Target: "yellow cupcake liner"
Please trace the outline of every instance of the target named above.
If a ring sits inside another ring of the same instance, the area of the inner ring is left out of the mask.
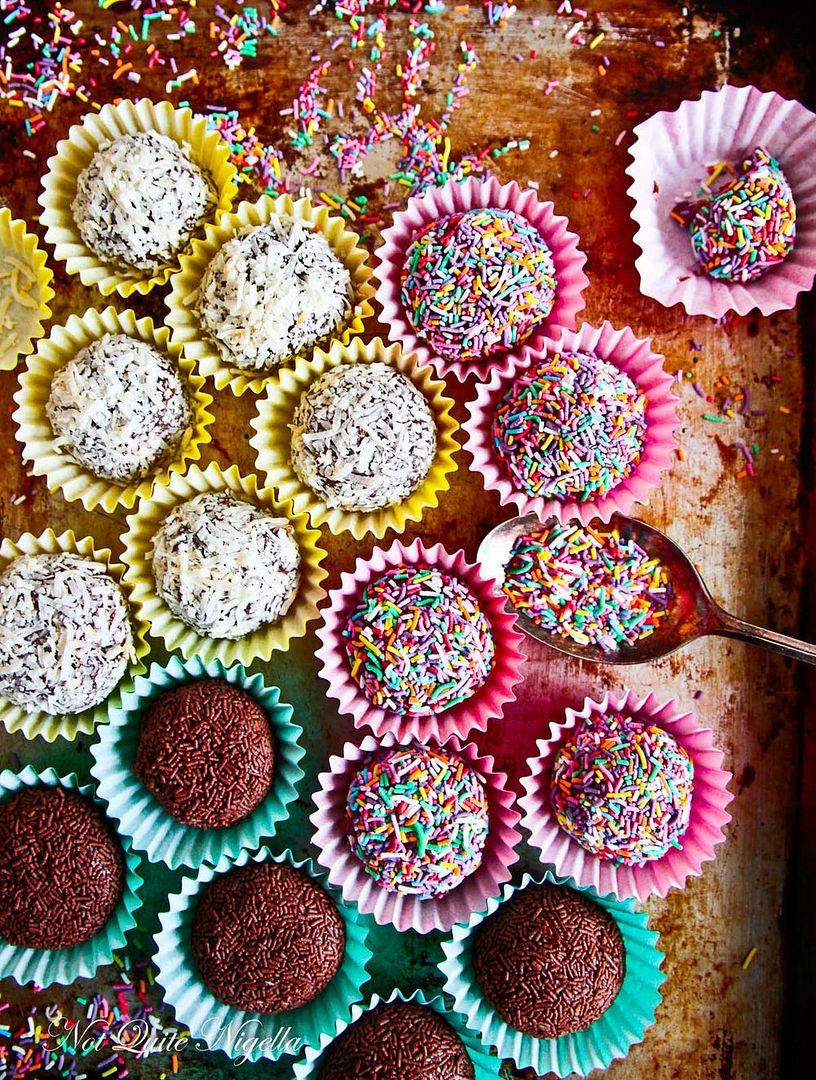
[[[155,484],[151,498],[140,500],[136,512],[127,518],[128,530],[122,538],[126,568],[124,579],[132,589],[133,602],[140,617],[149,624],[152,637],[162,639],[168,650],[178,650],[186,660],[198,655],[205,663],[217,660],[226,665],[237,661],[248,667],[254,660],[269,660],[275,650],[286,650],[291,639],[305,635],[308,623],[319,618],[318,605],[326,594],[321,584],[328,574],[321,564],[326,554],[318,544],[319,532],[309,527],[307,515],[294,513],[290,502],[279,501],[270,487],[259,488],[255,474],[242,476],[235,464],[224,472],[215,462],[203,470],[193,464],[185,475],[174,473],[164,482]],[[238,639],[215,639],[200,634],[173,613],[156,591],[152,569],[153,537],[169,512],[176,506],[202,493],[227,491],[292,520],[301,558],[301,579],[296,597],[288,612],[280,619]]]
[[[98,705],[77,713],[54,715],[41,711],[28,711],[0,696],[0,720],[9,733],[22,732],[24,736],[31,739],[39,735],[47,742],[53,742],[59,737],[73,739],[78,735],[91,735],[97,724],[106,721],[108,707],[120,707],[122,692],[133,690],[133,677],[147,670],[143,660],[149,651],[146,637],[148,625],[133,608],[133,589],[125,579],[125,567],[120,563],[112,561],[111,549],[97,548],[93,539],[88,536],[78,539],[70,530],[57,535],[49,528],[38,536],[25,532],[16,542],[6,537],[0,544],[0,574],[12,560],[23,555],[70,553],[94,560],[104,565],[121,587],[130,606],[134,648],[134,657],[125,675],[111,695]]]
[[[153,272],[124,269],[100,259],[82,240],[71,210],[77,187],[77,179],[102,144],[123,135],[152,131],[159,132],[189,146],[192,160],[210,175],[216,188],[217,202],[212,214],[215,221],[231,208],[237,191],[236,170],[230,159],[230,148],[216,131],[208,131],[205,117],[195,118],[190,108],[177,109],[168,101],[156,103],[143,99],[106,105],[97,113],[88,113],[81,123],[70,128],[67,139],[58,142],[56,154],[50,158],[39,201],[43,209],[40,220],[46,228],[45,240],[55,247],[55,259],[65,262],[68,273],[79,275],[82,284],[97,287],[104,296],[117,292],[125,299],[135,292],[145,295],[155,286],[166,283],[177,267],[176,260]]]
[[[132,310],[118,312],[111,305],[102,312],[91,308],[81,316],[71,315],[65,325],[53,326],[48,338],[41,342],[35,355],[27,360],[19,379],[20,387],[13,397],[18,406],[13,415],[24,460],[32,462],[33,475],[44,476],[50,492],[60,490],[68,502],[79,500],[89,512],[98,507],[111,514],[117,507],[132,508],[137,498],[149,496],[155,482],[164,483],[170,474],[183,472],[190,462],[200,459],[202,448],[210,442],[209,427],[215,420],[208,410],[213,398],[204,391],[205,379],[194,372],[194,362],[185,356],[180,347],[171,343],[169,331],[165,327],[156,328],[149,317],[138,319]],[[150,345],[169,356],[179,370],[186,385],[193,419],[171,460],[141,481],[123,485],[95,476],[66,452],[61,452],[54,446],[54,435],[45,411],[54,374],[74,358],[78,351],[109,333],[129,335]]]
[[[257,454],[257,466],[281,499],[291,500],[295,512],[307,512],[314,528],[326,524],[333,535],[348,530],[357,541],[370,532],[380,540],[390,527],[397,533],[403,532],[408,522],[420,519],[425,509],[437,506],[440,493],[450,488],[449,476],[457,467],[453,456],[459,448],[454,436],[459,427],[451,414],[454,403],[445,393],[445,383],[434,378],[432,368],[419,366],[414,356],[406,356],[399,345],[386,345],[377,337],[367,343],[356,337],[347,347],[335,341],[327,352],[316,349],[311,360],[298,359],[293,369],[281,369],[267,387],[266,396],[258,401],[258,414],[250,422],[256,433],[249,441]],[[400,371],[422,392],[432,411],[437,433],[436,453],[427,476],[411,495],[396,505],[372,512],[353,512],[332,508],[298,477],[291,464],[290,424],[302,395],[323,373],[340,364],[365,364],[383,361]]]
[[[364,320],[373,314],[371,299],[375,292],[367,251],[360,245],[358,236],[347,228],[343,218],[330,216],[327,206],[315,206],[306,198],[294,200],[288,194],[274,198],[265,195],[253,203],[242,201],[233,213],[224,215],[216,225],[207,225],[205,240],[194,240],[190,251],[180,258],[180,271],[173,276],[167,302],[170,311],[167,321],[172,330],[173,340],[184,346],[189,355],[197,361],[201,374],[212,377],[218,390],[228,386],[238,397],[249,390],[260,394],[281,369],[266,372],[242,369],[225,361],[215,342],[203,332],[193,307],[205,272],[216,252],[244,226],[267,224],[273,215],[285,215],[310,224],[325,237],[334,253],[350,272],[353,291],[353,309],[349,318],[330,339],[345,345],[364,330]]]
[[[51,317],[50,301],[55,294],[51,284],[54,275],[46,263],[46,253],[39,247],[37,235],[28,232],[25,221],[13,218],[9,209],[4,207],[0,211],[0,370],[14,370],[20,356],[32,353],[34,341],[43,335],[43,326]]]

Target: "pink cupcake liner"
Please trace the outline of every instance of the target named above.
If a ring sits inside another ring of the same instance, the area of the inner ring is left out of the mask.
[[[407,547],[397,540],[387,549],[375,548],[368,560],[358,558],[353,572],[342,572],[340,586],[329,592],[329,604],[323,611],[323,621],[316,632],[321,644],[315,655],[321,663],[320,675],[328,684],[328,696],[336,700],[340,713],[352,716],[356,728],[369,727],[377,737],[391,732],[399,740],[442,741],[452,734],[464,737],[472,730],[485,730],[488,720],[501,717],[505,706],[516,698],[513,687],[523,680],[520,668],[525,655],[521,648],[523,636],[515,627],[515,616],[505,610],[504,597],[496,592],[492,581],[484,577],[477,566],[467,561],[461,550],[451,554],[439,544],[426,548],[418,539]],[[346,621],[366,586],[388,569],[403,564],[425,564],[447,572],[461,579],[472,591],[491,626],[495,645],[494,666],[487,681],[472,697],[438,714],[413,716],[389,711],[372,704],[351,676],[342,633]]]
[[[582,269],[587,258],[578,248],[579,237],[568,230],[569,219],[555,214],[553,202],[540,202],[534,190],[521,188],[513,181],[501,186],[494,177],[480,181],[472,177],[463,182],[449,181],[441,187],[429,189],[420,196],[409,199],[406,208],[394,214],[393,224],[382,232],[382,244],[375,253],[376,298],[381,310],[381,319],[391,341],[401,343],[405,353],[416,355],[420,364],[433,364],[440,377],[452,372],[459,380],[473,374],[483,379],[491,369],[507,370],[512,353],[470,362],[449,361],[431,352],[422,338],[418,337],[406,315],[400,296],[401,288],[400,277],[407,251],[416,234],[427,224],[443,216],[482,207],[513,210],[535,226],[551,250],[556,270],[557,286],[555,303],[548,320],[524,339],[524,344],[533,347],[548,334],[576,327],[576,315],[585,305],[582,294],[590,281]]]
[[[652,896],[665,897],[671,888],[683,888],[687,878],[701,875],[703,863],[715,859],[715,846],[724,840],[724,827],[732,819],[726,808],[734,798],[727,786],[733,775],[722,768],[724,754],[714,747],[712,730],[699,726],[694,713],[681,711],[674,699],[661,702],[652,692],[642,699],[631,689],[617,695],[607,692],[599,702],[587,697],[581,710],[567,709],[564,722],[551,722],[549,739],[537,741],[539,755],[528,760],[528,773],[521,781],[525,793],[519,801],[523,813],[522,824],[531,834],[531,844],[539,849],[542,860],[554,866],[557,875],[572,877],[580,887],[592,886],[601,895],[611,894],[620,900],[632,898],[643,901]],[[694,784],[689,823],[681,839],[682,849],[672,848],[662,857],[639,866],[616,865],[589,852],[560,827],[550,804],[550,776],[555,752],[581,719],[586,720],[594,713],[603,714],[617,709],[666,729],[691,756],[694,767]]]
[[[512,363],[508,372],[493,371],[489,381],[478,384],[476,398],[467,407],[469,416],[463,426],[466,436],[464,446],[473,459],[474,467],[482,476],[486,488],[498,491],[502,505],[516,504],[519,514],[535,513],[542,522],[554,516],[561,524],[577,519],[584,525],[597,517],[607,523],[614,513],[629,514],[635,503],[646,503],[651,490],[659,487],[661,472],[669,468],[677,441],[673,435],[677,424],[677,400],[671,391],[674,380],[663,368],[663,356],[652,351],[650,339],[637,338],[630,328],[616,329],[606,320],[599,329],[584,322],[578,331],[564,331],[558,337],[546,338],[536,350],[527,347]],[[647,398],[647,428],[642,458],[633,473],[601,497],[583,502],[530,496],[514,487],[493,447],[492,426],[495,409],[516,378],[545,355],[560,350],[591,352],[615,365],[630,376]]]
[[[450,736],[440,747],[461,757],[483,779],[488,798],[489,830],[481,865],[450,892],[438,898],[428,899],[388,892],[372,878],[350,848],[345,823],[345,808],[349,787],[355,773],[367,758],[381,749],[399,744],[391,733],[379,739],[367,735],[359,746],[347,741],[340,756],[330,757],[329,771],[318,775],[318,790],[312,798],[317,808],[310,819],[315,828],[312,840],[319,851],[318,861],[328,870],[330,883],[340,888],[345,901],[355,904],[362,914],[372,915],[377,923],[394,925],[399,931],[414,930],[423,935],[435,929],[447,932],[457,923],[467,922],[474,913],[484,910],[489,899],[500,894],[502,885],[511,878],[511,867],[519,858],[515,849],[520,839],[517,825],[520,815],[513,807],[515,796],[507,787],[507,776],[494,768],[494,758],[480,755],[474,743],[463,744],[456,736]]]
[[[636,261],[642,292],[668,307],[681,303],[688,313],[720,318],[731,310],[742,316],[757,307],[763,315],[795,307],[798,294],[812,287],[816,273],[816,173],[812,167],[816,154],[816,116],[797,101],[788,100],[775,93],[763,93],[756,88],[726,85],[717,91],[704,91],[699,99],[683,102],[676,110],[657,113],[633,129],[638,138],[629,150],[633,160],[626,171],[634,179],[627,193],[636,201],[632,216],[638,228],[634,240],[643,253]],[[757,146],[765,146],[778,160],[791,185],[797,209],[797,237],[793,253],[763,277],[746,285],[715,281],[704,274],[693,253],[688,230],[669,217],[674,206],[689,194],[693,197],[706,175],[706,167],[724,160],[736,166]]]

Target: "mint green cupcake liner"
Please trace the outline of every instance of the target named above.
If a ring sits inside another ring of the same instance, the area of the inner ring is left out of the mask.
[[[511,1058],[519,1069],[530,1068],[540,1074],[553,1074],[564,1077],[574,1074],[585,1076],[594,1069],[605,1069],[616,1059],[625,1057],[632,1045],[642,1041],[646,1031],[654,1022],[656,1009],[662,999],[660,988],[666,977],[660,969],[664,956],[657,947],[659,933],[648,929],[648,913],[635,911],[633,900],[619,901],[610,895],[600,896],[592,889],[577,887],[571,878],[560,878],[548,871],[536,879],[525,873],[519,886],[506,885],[501,899],[491,899],[485,911],[472,917],[468,924],[454,927],[451,937],[442,943],[445,958],[439,967],[445,977],[445,990],[453,996],[455,1009],[464,1015],[470,1028],[480,1032],[485,1043],[495,1047],[500,1058]],[[516,891],[545,882],[571,887],[595,901],[614,918],[622,935],[626,958],[625,978],[616,999],[601,1017],[583,1031],[548,1040],[526,1035],[508,1026],[482,995],[473,969],[470,948],[474,930]]]
[[[374,994],[368,1002],[352,1006],[350,1020],[337,1020],[333,1033],[325,1033],[321,1035],[319,1046],[307,1048],[304,1059],[294,1064],[294,1080],[318,1080],[323,1056],[328,1046],[352,1024],[356,1022],[366,1013],[381,1003],[388,1004],[396,1000],[426,1006],[434,1010],[448,1022],[465,1046],[474,1070],[474,1080],[501,1080],[501,1062],[483,1043],[477,1033],[468,1027],[462,1015],[447,1009],[443,998],[438,995],[430,995],[419,988],[409,995],[396,988],[386,999]]]
[[[316,872],[310,859],[296,860],[290,850],[276,856],[263,846],[255,853],[244,850],[233,860],[222,857],[215,867],[203,864],[195,877],[184,877],[180,892],[169,895],[169,909],[159,914],[160,931],[156,936],[156,981],[164,989],[164,1002],[174,1008],[177,1023],[189,1029],[193,1044],[199,1049],[222,1050],[238,1063],[263,1059],[276,1060],[286,1054],[300,1054],[304,1047],[319,1045],[322,1034],[334,1032],[336,1022],[349,1021],[351,1006],[362,999],[361,988],[368,978],[366,968],[372,954],[367,942],[366,921],[333,890],[326,887],[326,875]],[[345,929],[345,952],[340,968],[320,995],[308,1004],[296,1009],[275,1014],[264,1014],[236,1009],[221,1002],[200,979],[192,950],[191,937],[193,919],[198,900],[205,886],[217,876],[250,862],[260,863],[267,860],[287,864],[308,874],[332,897],[343,920]]]
[[[139,870],[139,857],[131,850],[128,838],[120,836],[125,864],[125,876],[122,896],[106,925],[87,941],[64,950],[53,950],[17,947],[0,940],[0,978],[11,977],[21,986],[31,982],[39,987],[70,984],[78,978],[92,977],[99,967],[112,962],[115,951],[125,946],[127,932],[136,926],[136,915],[141,903],[138,893],[143,883]],[[28,764],[19,773],[9,770],[0,771],[0,801],[24,788],[44,785],[75,790],[103,810],[105,805],[97,798],[93,785],[80,785],[76,774],[59,775],[53,767],[39,773]]]
[[[222,858],[234,858],[242,849],[255,850],[263,839],[274,835],[277,823],[286,817],[289,804],[297,797],[297,785],[305,774],[299,764],[306,751],[300,744],[303,729],[292,721],[293,707],[280,701],[280,689],[266,684],[260,674],[249,675],[239,662],[227,668],[218,659],[206,663],[197,656],[184,661],[174,656],[166,666],[153,663],[147,676],[136,676],[133,690],[123,692],[121,705],[109,709],[109,723],[98,728],[98,739],[90,749],[95,762],[90,770],[98,782],[98,796],[106,802],[110,815],[118,821],[120,830],[131,838],[134,848],[145,853],[150,862],[162,862],[174,869],[180,866],[197,867],[206,861],[214,865]],[[274,740],[275,760],[272,786],[266,798],[243,820],[221,829],[202,829],[185,825],[173,818],[135,775],[133,768],[143,716],[161,693],[203,678],[222,679],[250,693],[267,715]]]

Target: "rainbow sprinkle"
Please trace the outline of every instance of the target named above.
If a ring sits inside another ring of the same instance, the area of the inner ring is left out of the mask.
[[[505,570],[504,591],[516,611],[522,613],[547,632],[582,645],[594,645],[611,654],[653,634],[671,610],[673,595],[666,568],[632,539],[623,539],[617,529],[605,530],[575,524],[541,529],[517,538]]]
[[[495,650],[491,629],[474,596],[464,582],[437,569],[425,566],[400,566],[389,570],[365,588],[343,631],[352,676],[372,704],[399,714],[426,715],[445,711],[475,694],[488,678],[492,668]]]
[[[668,731],[620,712],[594,714],[576,729],[555,755],[551,780],[551,802],[559,825],[590,853],[619,864],[639,865],[662,857],[672,847],[681,848],[680,839],[688,827],[693,789],[694,766],[690,756]]]

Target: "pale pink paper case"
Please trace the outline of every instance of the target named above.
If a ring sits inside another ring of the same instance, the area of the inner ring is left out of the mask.
[[[533,512],[542,522],[553,516],[563,523],[576,519],[585,524],[596,518],[607,523],[614,513],[630,514],[635,504],[647,502],[651,491],[660,485],[662,472],[670,468],[677,443],[674,434],[677,423],[677,400],[671,390],[674,380],[663,368],[663,356],[652,351],[651,339],[638,339],[630,328],[616,329],[606,320],[599,328],[583,323],[578,331],[564,331],[556,337],[546,338],[536,350],[524,349],[506,372],[494,371],[489,380],[478,385],[475,399],[467,405],[468,417],[462,428],[466,435],[464,446],[472,458],[474,470],[481,473],[486,489],[498,491],[502,505],[515,504],[520,515]],[[493,448],[492,427],[495,409],[514,381],[536,362],[559,350],[590,352],[610,362],[629,375],[647,399],[646,432],[641,459],[631,475],[600,497],[582,502],[530,496],[514,486]]]
[[[631,214],[638,228],[633,239],[643,253],[636,260],[642,292],[668,307],[681,303],[689,314],[722,318],[729,310],[743,316],[757,307],[763,315],[795,307],[799,293],[813,287],[816,265],[816,116],[797,101],[788,100],[773,92],[764,93],[753,86],[739,87],[727,85],[716,91],[704,91],[698,99],[685,101],[675,110],[656,113],[633,130],[638,139],[629,150],[633,160],[626,170],[633,180],[627,192],[636,203]],[[669,216],[674,206],[690,196],[693,200],[710,167],[724,161],[739,169],[742,160],[760,145],[776,156],[791,186],[797,210],[797,236],[793,253],[764,276],[746,284],[715,280],[702,273],[692,249],[688,230]]]
[[[381,925],[392,924],[400,931],[412,929],[424,935],[433,930],[449,931],[456,923],[466,922],[472,914],[485,908],[488,899],[499,895],[502,885],[512,877],[510,867],[519,859],[515,848],[521,838],[516,828],[520,814],[514,809],[515,795],[507,786],[507,775],[495,769],[493,757],[482,756],[474,743],[463,744],[455,735],[446,739],[441,748],[462,758],[482,779],[487,794],[489,830],[481,865],[450,892],[440,897],[427,899],[387,891],[370,876],[350,847],[346,825],[346,802],[350,785],[356,772],[373,753],[400,744],[392,734],[379,739],[367,735],[358,746],[350,742],[345,744],[342,755],[330,757],[329,771],[319,774],[317,793],[312,797],[317,809],[309,818],[314,826],[313,842],[320,853],[318,860],[328,871],[330,884],[340,887],[345,901],[355,904],[362,914],[371,915]]]
[[[375,253],[376,300],[380,308],[380,320],[387,330],[390,341],[400,342],[406,353],[415,354],[420,364],[433,364],[439,376],[453,374],[460,380],[470,375],[482,378],[492,369],[506,370],[513,354],[507,353],[471,362],[449,361],[433,353],[416,333],[407,316],[401,298],[401,274],[408,249],[417,233],[429,223],[441,217],[482,207],[512,210],[528,220],[538,231],[552,252],[557,284],[555,303],[549,317],[521,343],[535,347],[547,334],[576,327],[577,314],[585,305],[582,294],[589,281],[583,269],[587,257],[578,249],[579,237],[568,229],[568,218],[556,214],[553,202],[541,202],[533,189],[521,189],[514,181],[501,185],[493,176],[483,181],[472,177],[462,182],[452,180],[440,187],[433,187],[409,200],[405,208],[394,213],[393,224],[382,232],[382,243]]]
[[[529,831],[531,844],[539,850],[542,861],[553,866],[557,874],[573,878],[580,887],[592,886],[599,894],[611,894],[621,900],[632,898],[643,901],[652,896],[664,897],[673,888],[682,888],[689,877],[701,875],[704,862],[715,859],[715,847],[724,840],[724,828],[732,818],[726,809],[733,798],[727,786],[733,775],[723,769],[723,754],[714,746],[712,730],[700,726],[694,713],[681,711],[674,699],[660,701],[652,692],[643,698],[630,689],[617,694],[608,692],[598,701],[587,697],[580,711],[567,708],[563,722],[551,722],[549,739],[538,741],[538,756],[528,759],[528,772],[521,782],[526,794],[519,800],[524,828]],[[587,851],[558,824],[550,803],[550,778],[555,753],[581,720],[616,710],[627,712],[638,719],[661,727],[670,732],[693,760],[694,782],[689,823],[677,849],[673,847],[662,857],[639,866],[617,864]]]
[[[387,549],[376,547],[368,560],[358,558],[353,572],[342,572],[340,586],[329,592],[329,604],[322,612],[322,622],[316,633],[321,643],[316,655],[321,664],[320,675],[328,684],[328,696],[336,700],[341,714],[351,715],[357,728],[369,727],[377,737],[391,731],[399,740],[441,741],[453,734],[464,737],[472,730],[485,730],[489,720],[502,717],[505,706],[515,699],[514,686],[522,680],[520,668],[525,656],[521,648],[523,636],[515,627],[515,616],[505,610],[504,598],[495,591],[494,582],[484,577],[477,566],[467,561],[461,549],[451,554],[439,544],[427,548],[417,539],[408,547],[397,540]],[[487,680],[473,696],[440,713],[428,715],[399,714],[372,704],[351,676],[342,631],[365,587],[393,566],[418,564],[429,566],[448,573],[464,582],[476,598],[491,627],[495,648],[494,664]]]

